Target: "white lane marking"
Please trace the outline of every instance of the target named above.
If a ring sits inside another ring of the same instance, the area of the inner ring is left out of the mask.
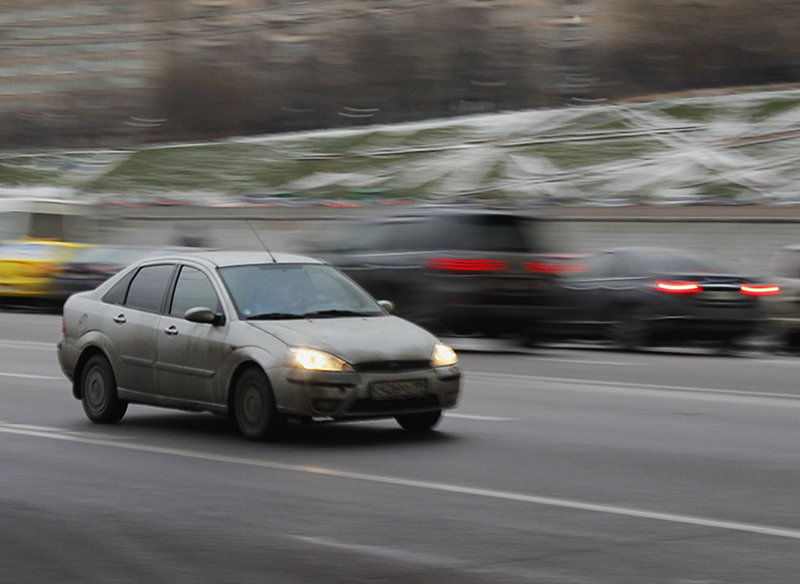
[[[447,568],[464,572],[483,575],[485,579],[491,575],[501,575],[514,578],[515,581],[528,582],[536,582],[545,581],[549,583],[564,582],[574,584],[578,581],[571,578],[565,579],[560,575],[540,566],[529,568],[506,565],[502,562],[495,562],[488,565],[484,564],[477,564],[473,561],[421,552],[375,545],[351,543],[322,536],[288,535],[286,537],[311,545],[330,548],[353,554],[358,554],[363,556],[417,564],[424,566],[429,565],[438,568]],[[704,584],[699,581],[695,584]]]
[[[421,564],[427,564],[439,567],[447,567],[456,568],[468,566],[468,562],[420,552],[412,552],[399,549],[373,545],[348,543],[319,536],[307,536],[295,535],[290,537],[309,544],[328,547],[353,553]]]
[[[778,359],[755,359],[759,364],[776,365],[783,365],[796,366],[800,365],[800,359],[796,358],[787,358],[786,360]]]
[[[512,421],[517,420],[517,418],[509,417],[500,417],[494,416],[476,415],[455,413],[447,412],[446,416],[448,417],[473,420],[480,421]]]
[[[607,365],[619,367],[624,367],[640,365],[630,362],[608,361],[590,360],[586,360],[574,358],[558,357],[551,357],[541,356],[534,354],[526,354],[525,356],[533,359],[538,362],[541,361],[576,364],[601,365]]]
[[[0,432],[5,427],[11,429],[16,429],[22,431],[38,432],[61,433],[72,436],[91,438],[99,438],[111,440],[128,440],[129,438],[124,436],[120,436],[115,434],[106,434],[98,432],[76,431],[58,428],[34,425],[6,423],[0,422]]]
[[[31,374],[27,374],[6,372],[0,372],[0,377],[7,377],[27,379],[44,380],[51,380],[66,379],[65,377],[55,376],[47,376]]]
[[[481,379],[496,382],[499,378],[518,383],[528,383],[532,382],[545,383],[555,383],[606,387],[620,389],[646,389],[687,393],[708,394],[713,394],[754,398],[777,398],[795,400],[800,400],[800,394],[794,394],[771,392],[761,392],[715,388],[709,388],[682,386],[615,381],[604,381],[574,378],[494,373],[484,372],[465,372],[462,377],[473,382]]]
[[[330,477],[461,495],[465,495],[573,510],[621,516],[755,534],[800,540],[800,529],[716,519],[705,517],[659,512],[633,508],[481,488],[429,481],[425,481],[339,470],[321,467],[307,466],[212,454],[204,452],[131,443],[122,443],[104,439],[70,435],[59,430],[45,429],[27,429],[0,422],[0,432],[124,449],[133,451],[241,465],[253,467]]]
[[[55,351],[57,347],[55,342],[51,343],[28,341],[20,341],[5,339],[0,339],[0,347],[7,348],[29,349],[44,350],[51,350]]]

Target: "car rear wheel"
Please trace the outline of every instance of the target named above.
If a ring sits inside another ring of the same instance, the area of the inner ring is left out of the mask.
[[[274,396],[266,376],[260,369],[251,368],[242,373],[235,386],[234,401],[234,420],[241,434],[250,440],[263,440],[274,437],[279,433],[284,424],[284,418],[279,414],[275,405]]]
[[[414,432],[421,432],[430,430],[435,427],[440,420],[442,414],[440,409],[436,411],[414,414],[399,415],[395,417],[396,420],[403,429]]]
[[[628,351],[637,351],[642,349],[650,343],[651,339],[651,333],[645,320],[637,310],[627,310],[620,313],[618,317],[610,323],[608,330],[608,336],[613,343],[622,349]]]
[[[118,399],[115,378],[110,364],[106,358],[101,355],[95,355],[90,357],[83,369],[81,380],[81,401],[86,415],[93,423],[115,423],[122,419],[127,409],[128,403]]]

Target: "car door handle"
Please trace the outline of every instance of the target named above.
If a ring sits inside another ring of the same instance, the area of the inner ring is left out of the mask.
[[[178,330],[176,326],[172,325],[163,330],[168,335],[173,336],[178,334]]]
[[[124,315],[125,314],[120,314],[112,318],[112,319],[115,323],[122,324],[126,323],[126,319]]]

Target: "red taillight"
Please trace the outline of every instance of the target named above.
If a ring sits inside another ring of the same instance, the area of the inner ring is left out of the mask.
[[[475,258],[471,259],[441,258],[433,257],[429,258],[426,265],[430,268],[448,271],[458,271],[481,272],[502,271],[507,270],[509,266],[507,262],[502,260],[486,259],[481,259]]]
[[[673,294],[691,294],[701,292],[702,288],[698,282],[690,281],[674,281],[656,280],[654,283],[655,289],[662,292]]]
[[[575,274],[587,272],[588,266],[586,263],[578,262],[552,262],[532,261],[524,263],[524,269],[531,272],[551,274]]]
[[[740,292],[745,295],[752,296],[770,296],[780,294],[781,291],[779,285],[768,285],[746,284],[742,284],[740,287]]]

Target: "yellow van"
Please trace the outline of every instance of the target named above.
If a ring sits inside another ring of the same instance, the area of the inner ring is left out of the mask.
[[[95,221],[90,205],[68,201],[24,199],[0,199],[0,302],[11,298],[22,299],[26,298],[50,300],[56,297],[53,281],[63,263],[69,259],[75,250],[87,246],[77,241],[86,241],[93,233]]]
[[[84,244],[56,241],[29,239],[31,240],[13,241],[0,243],[0,298],[19,297],[48,299],[56,295],[52,284],[61,267],[71,256],[75,249],[85,247]]]

